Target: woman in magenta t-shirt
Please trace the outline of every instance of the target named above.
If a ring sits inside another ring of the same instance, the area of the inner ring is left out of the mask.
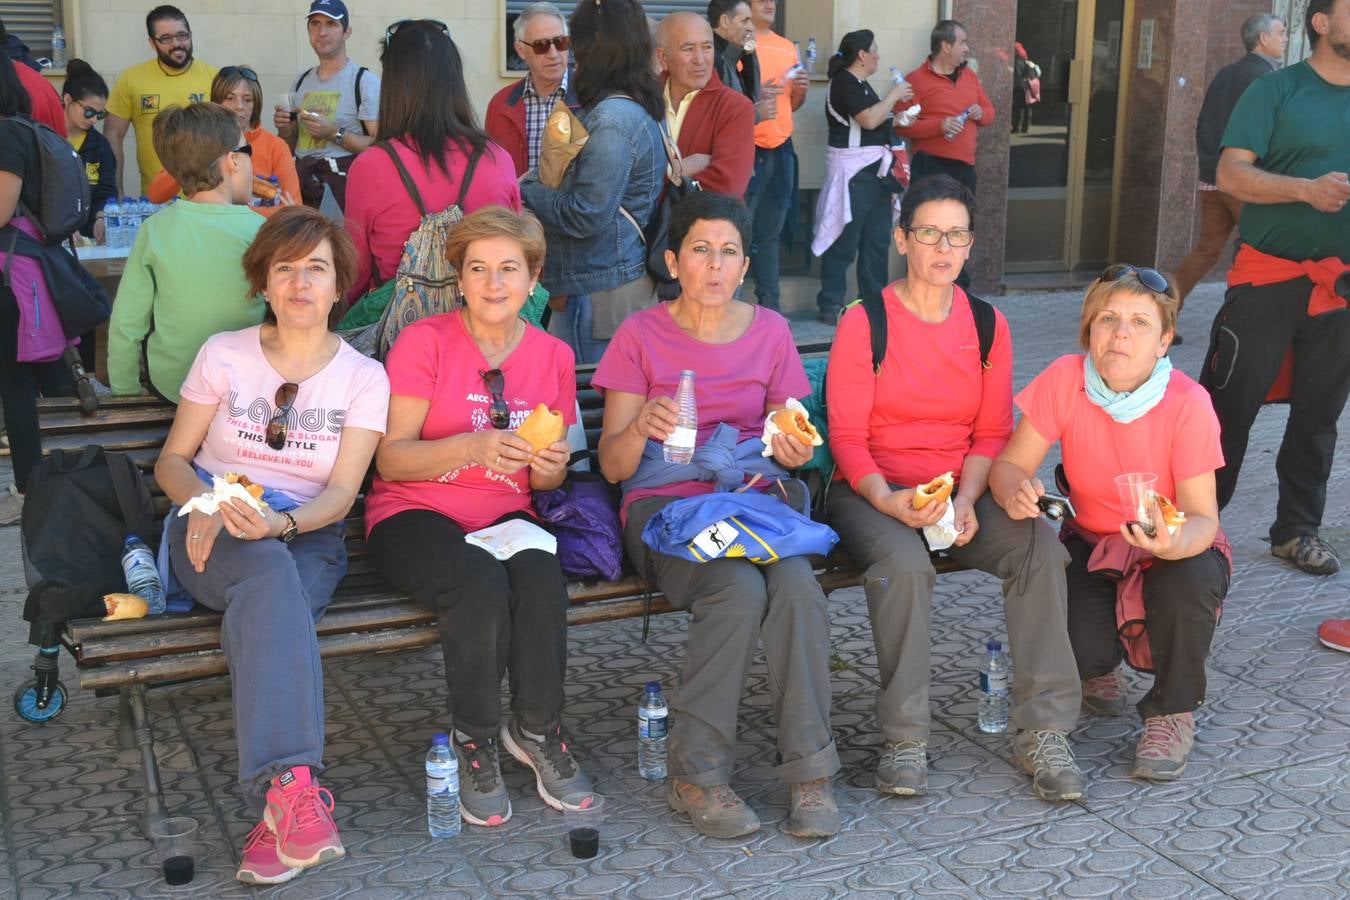
[[[707,481],[687,481],[625,492],[625,546],[634,565],[656,583],[672,605],[693,612],[679,689],[670,702],[680,724],[670,733],[668,803],[708,837],[733,838],[758,830],[758,817],[729,787],[735,756],[738,705],[751,659],[761,641],[771,672],[771,699],[778,730],[779,776],[789,787],[788,833],[819,838],[838,832],[840,821],[830,782],[840,765],[829,723],[828,618],[826,600],[805,557],[789,557],[765,567],[729,557],[699,564],[652,552],[640,539],[647,521],[673,499],[713,490]],[[811,391],[788,324],[779,313],[732,299],[748,268],[749,219],[739,200],[701,191],[681,201],[672,217],[666,261],[682,286],[679,298],[633,314],[620,325],[591,382],[606,395],[599,459],[606,479],[625,482],[660,456],[660,445],[675,427],[678,408],[673,399],[682,369],[695,369],[700,444],[722,423],[736,428],[742,441],[753,438],[757,457],[766,414]],[[811,458],[812,448],[781,433],[773,438],[773,457],[785,470],[800,467]]]
[[[570,446],[562,439],[538,451],[513,431],[538,404],[560,412],[569,425],[576,419],[574,357],[567,345],[524,321],[519,314],[539,274],[545,247],[542,228],[534,217],[494,206],[471,213],[450,233],[446,256],[458,274],[466,305],[456,312],[424,319],[401,331],[386,362],[392,392],[389,429],[377,452],[377,473],[365,507],[371,558],[388,581],[437,614],[445,663],[453,745],[459,761],[461,817],[471,824],[497,827],[511,818],[511,805],[499,769],[498,738],[514,758],[535,771],[537,792],[551,808],[562,809],[565,795],[590,790],[590,783],[570,753],[561,723],[566,665],[566,584],[556,555],[539,549],[521,550],[504,561],[465,540],[465,534],[508,519],[534,520],[531,491],[556,489],[564,479]],[[512,700],[510,721],[502,722],[499,683],[509,669]]]
[[[155,468],[156,480],[177,507],[210,490],[212,478],[234,471],[265,487],[262,512],[236,499],[211,514],[170,515],[166,537],[173,574],[198,603],[224,613],[221,639],[231,674],[240,782],[253,815],[264,816],[245,840],[237,879],[250,884],[275,884],[293,879],[303,868],[338,858],[345,852],[331,813],[334,798],[313,776],[322,763],[325,730],[322,670],[314,627],[346,571],[343,521],[355,501],[386,421],[390,390],[383,368],[328,331],[328,315],[355,273],[355,256],[346,234],[316,210],[293,206],[280,210],[263,225],[242,259],[251,294],[263,294],[267,304],[263,325],[214,335],[203,345],[181,388],[181,402]]]
[[[1164,782],[1181,776],[1194,741],[1194,712],[1203,702],[1206,688],[1205,661],[1231,574],[1231,555],[1220,525],[1214,472],[1223,465],[1219,424],[1206,391],[1172,366],[1166,354],[1176,328],[1177,290],[1157,271],[1123,264],[1109,267],[1086,293],[1079,337],[1086,354],[1058,358],[1016,397],[1023,419],[991,472],[990,489],[1012,519],[1037,517],[1044,487],[1034,475],[1055,441],[1061,444],[1064,477],[1077,514],[1060,534],[1068,550],[1068,623],[1088,708],[1103,715],[1121,715],[1127,701],[1118,667],[1124,652],[1118,629],[1133,638],[1141,619],[1152,664],[1136,642],[1130,647],[1130,664],[1155,674],[1153,686],[1136,706],[1145,726],[1135,752],[1134,776]],[[1130,472],[1156,475],[1153,491],[1173,501],[1186,517],[1179,527],[1169,528],[1159,503],[1148,503],[1146,525],[1134,509],[1126,513],[1114,479]]]

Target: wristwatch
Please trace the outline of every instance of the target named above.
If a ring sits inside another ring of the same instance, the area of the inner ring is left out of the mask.
[[[278,539],[284,543],[289,544],[298,534],[298,526],[296,521],[290,512],[281,510],[281,514],[287,519],[288,524],[278,536]]]
[[[346,130],[344,126],[339,126],[332,142],[341,147],[343,146],[346,134]]]

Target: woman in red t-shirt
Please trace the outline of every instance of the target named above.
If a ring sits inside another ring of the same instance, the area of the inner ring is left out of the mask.
[[[1137,706],[1145,727],[1135,753],[1134,776],[1164,782],[1181,776],[1194,741],[1194,711],[1204,701],[1206,661],[1220,606],[1231,577],[1231,554],[1220,526],[1214,472],[1223,465],[1218,422],[1205,389],[1172,367],[1167,357],[1179,307],[1176,289],[1157,271],[1123,264],[1110,267],[1086,292],[1079,337],[1086,354],[1058,358],[1016,397],[1023,419],[990,474],[990,491],[1012,519],[1036,518],[1044,485],[1034,476],[1055,441],[1061,444],[1064,480],[1077,517],[1066,521],[1061,536],[1068,550],[1069,632],[1082,679],[1084,705],[1102,715],[1120,715],[1127,702],[1118,665],[1126,650],[1132,666],[1155,674],[1154,685]],[[1184,522],[1170,526],[1158,501],[1126,513],[1115,478],[1131,472],[1155,475],[1153,490],[1184,512]]]
[[[590,783],[569,752],[561,724],[566,664],[567,587],[556,555],[540,549],[525,549],[503,560],[464,539],[466,534],[509,519],[534,520],[530,491],[556,489],[563,481],[570,454],[566,439],[537,450],[514,430],[539,403],[561,412],[568,424],[575,420],[574,355],[564,343],[522,320],[519,314],[540,272],[545,247],[542,227],[534,217],[492,205],[469,215],[450,232],[446,254],[459,278],[466,305],[456,312],[426,318],[402,330],[386,361],[391,389],[389,427],[376,456],[378,474],[366,501],[367,546],[378,569],[389,582],[438,615],[452,717],[453,743],[459,761],[461,817],[472,825],[497,826],[510,819],[511,806],[498,764],[498,736],[512,756],[535,771],[539,796],[557,810],[567,794],[590,791]],[[499,683],[509,668],[513,715],[503,724]]]
[[[1080,710],[1079,684],[1066,626],[1065,554],[1046,522],[1013,522],[986,492],[988,473],[1012,430],[1012,347],[1007,321],[993,309],[994,332],[985,365],[971,297],[955,283],[974,243],[972,194],[950,175],[937,175],[918,180],[905,195],[895,242],[908,261],[908,275],[882,290],[887,329],[886,350],[878,371],[873,371],[870,319],[860,303],[841,317],[827,373],[830,445],[839,470],[828,497],[829,519],[850,554],[865,567],[864,583],[880,671],[877,715],[884,743],[878,758],[877,789],[884,794],[913,795],[926,791],[932,594],[936,576],[922,528],[946,524],[949,557],[963,565],[996,575],[1003,581],[1006,627],[1017,663],[1011,688],[1015,762],[1031,775],[1039,797],[1059,801],[1080,797],[1084,787],[1067,739]],[[957,484],[950,501],[915,507],[915,488],[950,470]]]

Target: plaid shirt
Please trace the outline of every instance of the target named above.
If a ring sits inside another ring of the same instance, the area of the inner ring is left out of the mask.
[[[568,85],[568,73],[564,72],[564,76],[556,90],[546,97],[541,97],[536,91],[531,76],[525,76],[522,98],[525,105],[525,119],[529,169],[537,168],[541,141],[548,116],[558,101],[565,98]]]

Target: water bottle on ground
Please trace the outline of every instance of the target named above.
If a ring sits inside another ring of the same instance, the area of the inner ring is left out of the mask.
[[[987,644],[987,651],[980,664],[980,683],[978,717],[978,728],[985,733],[1005,733],[1008,726],[1008,716],[1010,669],[1008,656],[1002,651],[1001,642],[991,639]]]
[[[675,399],[679,409],[676,427],[668,436],[663,445],[663,454],[665,462],[684,465],[690,463],[693,457],[697,434],[698,420],[694,389],[694,380],[695,374],[693,370],[682,370]]]
[[[815,68],[815,64],[818,57],[817,43],[813,36],[808,39],[806,50],[806,63],[809,71],[814,72]]]
[[[127,585],[128,591],[139,596],[146,601],[151,615],[161,614],[165,611],[166,601],[164,588],[158,573],[154,553],[146,543],[134,533],[125,538],[122,565]]]
[[[449,742],[449,735],[439,732],[434,735],[425,762],[427,793],[427,814],[429,835],[436,838],[452,837],[460,833],[461,822],[457,757]]]
[[[668,718],[668,707],[658,681],[647,682],[638,710],[639,756],[639,773],[644,779],[655,780],[665,779],[667,773],[667,751],[666,746]]]
[[[51,40],[52,48],[52,67],[57,70],[65,70],[68,61],[66,40],[62,26],[58,24],[53,27]]]

